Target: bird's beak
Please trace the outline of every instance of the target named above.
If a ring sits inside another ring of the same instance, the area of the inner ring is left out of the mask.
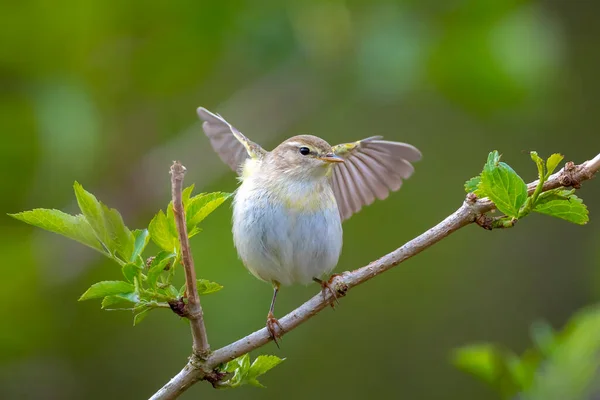
[[[344,159],[341,157],[333,153],[329,153],[317,158],[325,162],[330,163],[337,163],[344,162]]]

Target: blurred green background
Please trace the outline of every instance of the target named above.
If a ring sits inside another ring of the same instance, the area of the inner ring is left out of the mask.
[[[293,2],[57,0],[53,2],[39,0],[5,3],[0,7],[1,214],[39,207],[76,212],[72,184],[76,180],[122,214],[129,228],[143,228],[170,199],[168,167],[174,158],[188,166],[187,182],[201,191],[235,190],[235,177],[211,150],[194,112],[199,105],[219,113],[254,140],[270,148],[293,134],[312,133],[334,143],[380,134],[416,145],[425,156],[400,192],[369,207],[345,223],[345,247],[337,271],[357,268],[392,250],[435,224],[462,204],[464,181],[479,172],[489,151],[497,149],[527,182],[537,174],[527,152],[534,149],[544,156],[561,151],[567,159],[582,162],[600,152],[599,2],[468,0],[428,1],[315,1]],[[284,338],[280,351],[272,343],[259,350],[288,359],[262,379],[268,390],[247,387],[233,391],[216,391],[202,382],[189,390],[182,398],[362,398],[376,393],[383,398],[432,399],[493,399],[497,396],[481,383],[455,369],[448,360],[453,348],[478,340],[499,342],[519,352],[530,345],[529,325],[541,317],[559,328],[578,308],[598,300],[600,182],[590,182],[579,192],[590,208],[591,223],[583,227],[535,214],[512,230],[488,232],[474,226],[467,227],[422,254],[351,292],[334,312],[328,309]],[[1,289],[0,300],[0,399],[147,398],[183,367],[191,348],[190,329],[171,312],[156,310],[136,328],[128,312],[103,312],[98,302],[77,303],[76,298],[95,281],[120,278],[119,267],[81,245],[14,220],[0,215]],[[203,299],[210,343],[215,349],[263,326],[271,295],[270,286],[251,277],[237,260],[230,233],[231,209],[226,205],[210,216],[192,243],[199,276],[224,284],[225,290]],[[278,300],[277,314],[281,316],[318,291],[315,286],[284,288]]]

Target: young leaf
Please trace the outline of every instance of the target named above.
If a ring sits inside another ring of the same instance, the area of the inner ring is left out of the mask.
[[[165,251],[161,251],[152,261],[149,267],[147,275],[147,282],[150,287],[155,288],[157,280],[160,275],[164,270],[168,263],[174,259],[176,255],[175,253]]]
[[[174,212],[173,203],[172,201],[168,204],[167,208],[166,217],[168,224],[169,231],[172,236],[176,238],[178,238],[178,234],[175,219]],[[177,242],[178,247],[179,246],[179,242]]]
[[[134,248],[133,252],[129,261],[134,263],[138,263],[142,254],[144,250],[147,245],[150,238],[148,230],[146,229],[141,230],[137,229],[132,232],[134,239]]]
[[[254,361],[250,367],[247,376],[248,383],[254,386],[261,387],[266,387],[256,379],[260,376],[264,374],[285,360],[273,355],[259,355]]]
[[[456,350],[453,359],[454,364],[460,369],[471,374],[487,383],[496,389],[506,398],[512,398],[520,389],[511,372],[519,361],[517,356],[511,353],[506,352],[491,344],[474,344]]]
[[[204,295],[214,293],[222,289],[224,287],[223,286],[217,283],[209,281],[205,279],[198,279],[197,282],[197,288],[199,295]]]
[[[531,151],[530,153],[531,159],[535,162],[538,169],[538,178],[542,180],[545,178],[545,170],[544,172],[545,165],[543,159],[539,157],[539,156],[536,151]]]
[[[232,195],[230,193],[218,192],[213,193],[200,194],[190,199],[186,211],[186,218],[188,231],[191,231],[195,226],[201,222],[211,213],[215,210],[226,200]]]
[[[105,224],[110,240],[108,244],[113,253],[117,253],[121,256],[123,260],[130,260],[134,251],[134,245],[135,239],[130,230],[126,227],[120,214],[116,209],[112,209],[101,203],[101,206],[105,221]]]
[[[106,296],[102,301],[101,306],[102,309],[109,309],[108,307],[118,304],[126,302],[131,303],[137,303],[139,299],[132,291],[131,293]]]
[[[104,248],[96,236],[92,228],[83,215],[70,215],[58,210],[50,209],[36,209],[9,215],[28,224],[59,234],[88,246],[101,252],[106,255]]]
[[[184,209],[186,209],[195,185],[193,184],[183,190],[182,193],[182,202],[184,206]]]
[[[138,313],[134,316],[133,325],[135,326],[142,322],[142,320],[146,318],[148,314],[152,309],[153,308],[147,308],[142,311]]]
[[[132,284],[122,281],[103,281],[93,284],[79,299],[79,301],[87,300],[97,298],[101,298],[106,296],[115,295],[125,295],[134,292],[134,287]]]
[[[166,295],[172,298],[173,299],[177,299],[179,294],[178,290],[173,285],[169,285],[166,289],[165,291]]]
[[[79,183],[75,182],[74,188],[78,204],[82,212],[94,231],[99,240],[106,246],[112,255],[119,254],[122,260],[129,260],[134,250],[134,238],[131,232],[125,225],[121,216],[117,210],[108,207],[97,200],[95,196],[85,190]]]
[[[573,194],[573,191],[565,190],[559,190],[544,193],[539,197],[534,207],[533,211],[544,214],[560,218],[577,224],[584,225],[589,221],[588,210],[586,206],[580,198]]]
[[[489,155],[481,176],[481,180],[479,187],[495,204],[498,209],[505,214],[512,217],[517,218],[520,209],[527,199],[527,186],[521,177],[509,166],[505,163],[499,161],[500,157],[497,151],[493,151]]]
[[[126,263],[122,268],[122,273],[124,277],[125,277],[127,281],[132,283],[134,282],[134,278],[137,276],[139,271],[141,271],[141,267],[140,266],[133,263]]]
[[[160,248],[169,252],[175,252],[178,247],[179,243],[177,236],[172,234],[166,215],[161,209],[151,221],[148,228],[150,235],[155,244],[157,244]]]
[[[250,367],[250,363],[249,354],[245,354],[227,363],[224,367],[223,371],[230,373],[235,373],[232,377],[224,383],[225,387],[235,388],[240,386],[247,382],[247,377]]]
[[[100,203],[93,194],[87,192],[78,182],[74,182],[74,189],[78,204],[80,209],[100,241],[106,245],[106,247],[110,249],[110,237],[106,225],[103,211]]]
[[[285,360],[275,356],[269,355],[262,355],[256,358],[254,362],[250,366],[250,358],[249,354],[246,354],[231,361],[224,366],[223,371],[234,374],[231,378],[224,383],[225,387],[233,388],[248,384],[259,387],[265,387],[256,379]]]
[[[466,181],[464,186],[467,193],[473,193],[478,196],[484,195],[483,194],[479,189],[478,191],[478,187],[481,181],[481,175],[472,178],[467,181]]]
[[[555,153],[548,158],[546,165],[547,172],[547,176],[551,175],[560,163],[564,158],[563,154]]]

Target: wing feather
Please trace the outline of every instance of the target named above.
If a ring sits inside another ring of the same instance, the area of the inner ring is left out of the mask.
[[[345,159],[344,163],[336,164],[333,169],[332,180],[332,186],[342,220],[346,219],[360,210],[363,206],[371,204],[376,198],[385,199],[391,191],[397,191],[402,185],[403,179],[407,179],[414,173],[414,168],[411,163],[420,160],[421,154],[418,149],[408,144],[381,140],[381,137],[372,137],[359,142],[335,146],[334,151]]]
[[[354,164],[355,165],[355,169],[360,177],[360,184],[358,185],[362,187],[362,195],[363,205],[368,205],[372,204],[377,196],[376,191],[371,182],[371,181],[375,179],[370,170],[363,162],[360,158],[356,157]]]
[[[203,122],[202,128],[209,139],[212,147],[222,160],[233,170],[240,175],[240,169],[245,160],[250,157],[250,154],[260,154],[264,152],[258,145],[250,141],[239,131],[218,114],[213,113],[201,107],[197,109],[198,115]]]

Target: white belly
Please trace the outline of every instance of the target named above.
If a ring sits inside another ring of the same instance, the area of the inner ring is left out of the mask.
[[[325,184],[308,188],[296,188],[298,193],[304,192],[304,196],[317,195],[321,204],[327,204],[326,208],[307,206],[302,206],[303,198],[293,199],[286,202],[281,200],[281,192],[276,200],[274,193],[250,178],[245,180],[238,189],[235,196],[233,208],[233,232],[234,242],[240,257],[247,269],[257,278],[270,282],[276,281],[283,285],[288,285],[297,283],[306,284],[331,272],[337,264],[342,246],[342,230],[340,217],[330,186]]]

